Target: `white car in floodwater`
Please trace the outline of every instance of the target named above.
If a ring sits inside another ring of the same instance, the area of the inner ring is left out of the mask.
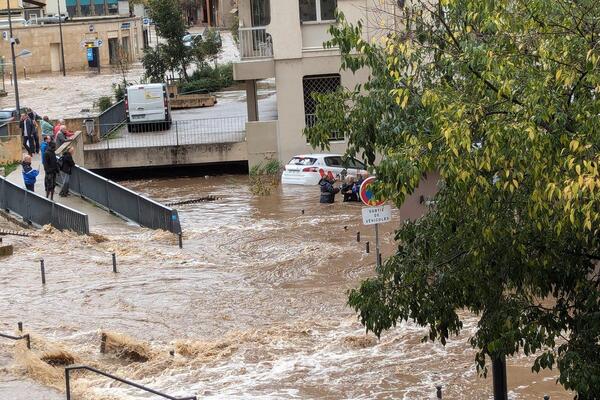
[[[367,175],[366,167],[363,163],[355,159],[338,154],[307,154],[295,156],[285,165],[282,177],[282,184],[311,185],[317,185],[323,176],[330,173],[335,177],[339,179],[345,176],[350,176]]]

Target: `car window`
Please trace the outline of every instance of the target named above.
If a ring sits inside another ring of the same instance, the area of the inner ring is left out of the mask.
[[[8,111],[0,111],[0,119],[8,119],[12,117],[13,116],[12,112]]]
[[[295,157],[287,164],[292,165],[302,165],[300,166],[314,165],[317,160],[315,159],[317,158],[303,157]]]
[[[342,158],[343,157],[337,156],[334,156],[330,157],[325,157],[325,164],[330,167],[343,167]]]
[[[350,158],[345,159],[344,162],[344,167],[349,168],[366,170],[366,165],[361,162],[353,158],[348,157]]]

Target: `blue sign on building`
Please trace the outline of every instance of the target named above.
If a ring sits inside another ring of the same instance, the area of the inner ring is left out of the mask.
[[[87,58],[88,62],[94,61],[94,53],[93,48],[87,48]]]

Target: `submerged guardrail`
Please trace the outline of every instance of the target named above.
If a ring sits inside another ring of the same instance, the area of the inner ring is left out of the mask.
[[[76,370],[86,370],[106,377],[117,381],[136,388],[161,397],[171,400],[197,400],[197,396],[193,396],[181,398],[168,395],[142,385],[116,376],[108,373],[89,366],[72,366],[65,368],[65,375],[66,397],[67,400],[71,400],[70,377],[70,372]]]

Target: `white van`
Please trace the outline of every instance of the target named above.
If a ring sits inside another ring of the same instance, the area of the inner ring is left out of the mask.
[[[125,99],[125,104],[128,127],[128,132],[137,132],[141,130],[166,130],[170,129],[172,121],[169,99],[167,92],[167,88],[165,84],[148,84],[144,85],[136,85],[128,87]]]

